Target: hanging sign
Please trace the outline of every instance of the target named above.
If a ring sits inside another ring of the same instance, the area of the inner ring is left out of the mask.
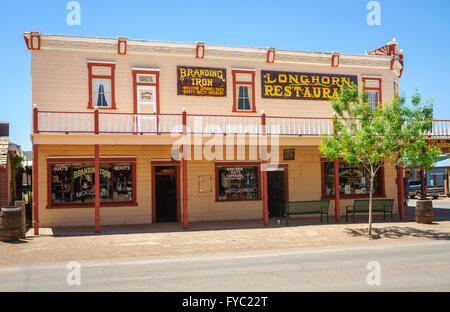
[[[281,99],[314,100],[329,100],[333,97],[338,95],[341,87],[344,85],[349,86],[353,83],[358,86],[358,81],[357,76],[353,75],[323,74],[311,73],[268,71],[261,71],[262,85],[262,98]]]
[[[177,66],[177,89],[178,95],[208,96],[222,97],[226,96],[226,69],[218,68],[208,68],[184,66]]]

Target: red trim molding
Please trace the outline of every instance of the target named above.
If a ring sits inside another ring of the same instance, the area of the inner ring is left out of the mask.
[[[232,111],[235,112],[245,113],[246,112],[255,113],[256,111],[255,98],[255,71],[243,70],[232,70],[233,82],[233,107]],[[238,85],[250,85],[252,88],[251,110],[245,111],[247,110],[238,110],[237,107],[237,99],[236,86]],[[250,74],[252,78],[252,82],[246,82],[236,81],[236,74]]]
[[[49,158],[48,157],[47,162],[52,163],[64,163],[83,162],[94,162],[96,158],[92,157],[71,157],[65,158],[61,157],[59,158]],[[136,163],[136,158],[134,157],[112,157],[114,156],[108,157],[104,157],[100,156],[100,163],[105,162],[125,162]]]
[[[332,52],[331,65],[333,67],[338,67],[340,62],[340,53],[338,52]]]
[[[32,31],[29,33],[25,33],[24,35],[24,39],[28,50],[40,50],[41,42],[41,36],[39,31]]]
[[[125,37],[118,37],[118,54],[121,55],[126,55],[127,51],[127,38]]]
[[[196,42],[196,58],[201,59],[203,59],[205,55],[205,43],[200,41],[198,42]]]
[[[275,56],[276,54],[275,50],[276,51],[274,47],[269,47],[267,51],[267,55],[266,62],[270,64],[273,64],[275,60]]]
[[[110,79],[111,81],[111,107],[99,107],[99,109],[116,109],[115,94],[115,64],[103,63],[99,63],[89,62],[87,63],[88,69],[88,80],[89,84],[88,88],[89,92],[89,96],[88,109],[93,109],[93,103],[92,92],[93,94],[92,85],[93,79]],[[111,75],[109,76],[93,75],[92,71],[93,67],[109,67],[111,71]]]

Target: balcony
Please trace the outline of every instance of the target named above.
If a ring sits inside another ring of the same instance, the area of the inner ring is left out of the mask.
[[[48,134],[91,134],[114,135],[136,135],[145,136],[166,135],[179,136],[183,134],[183,125],[186,124],[186,134],[205,134],[270,135],[316,137],[323,135],[333,135],[333,122],[331,118],[265,116],[264,112],[261,116],[219,115],[210,115],[188,114],[184,112],[179,114],[136,114],[101,112],[97,110],[90,112],[70,112],[40,111],[34,107],[33,118],[33,133]],[[428,134],[431,139],[450,138],[450,120],[434,120],[432,131]]]

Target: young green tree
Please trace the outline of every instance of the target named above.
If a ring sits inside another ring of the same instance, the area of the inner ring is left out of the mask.
[[[369,105],[367,92],[359,93],[357,86],[350,87],[343,86],[340,95],[331,100],[334,112],[334,135],[322,138],[319,148],[322,154],[330,160],[343,159],[347,164],[361,165],[367,170],[370,176],[369,203],[369,220],[368,233],[371,237],[372,225],[372,204],[374,177],[380,169],[387,163],[397,165],[402,163],[409,167],[418,166],[423,169],[430,170],[434,162],[438,159],[441,152],[438,148],[427,148],[426,136],[432,129],[433,107],[432,102],[423,103],[421,95],[417,91],[413,97],[410,105],[406,104],[405,98],[400,96],[394,98],[391,104],[385,104],[374,109]]]

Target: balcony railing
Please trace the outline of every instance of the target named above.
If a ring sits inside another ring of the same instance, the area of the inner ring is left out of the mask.
[[[71,112],[39,111],[35,106],[33,114],[33,133],[42,133],[85,134],[138,135],[181,135],[184,129],[189,134],[233,134],[299,136],[310,137],[333,134],[333,118],[295,117],[288,117],[266,116],[264,113],[260,116],[218,115],[209,115],[189,114],[185,112],[178,114],[136,114],[101,112],[97,110],[90,112]],[[428,135],[433,138],[450,138],[450,120],[435,120],[431,131]]]

